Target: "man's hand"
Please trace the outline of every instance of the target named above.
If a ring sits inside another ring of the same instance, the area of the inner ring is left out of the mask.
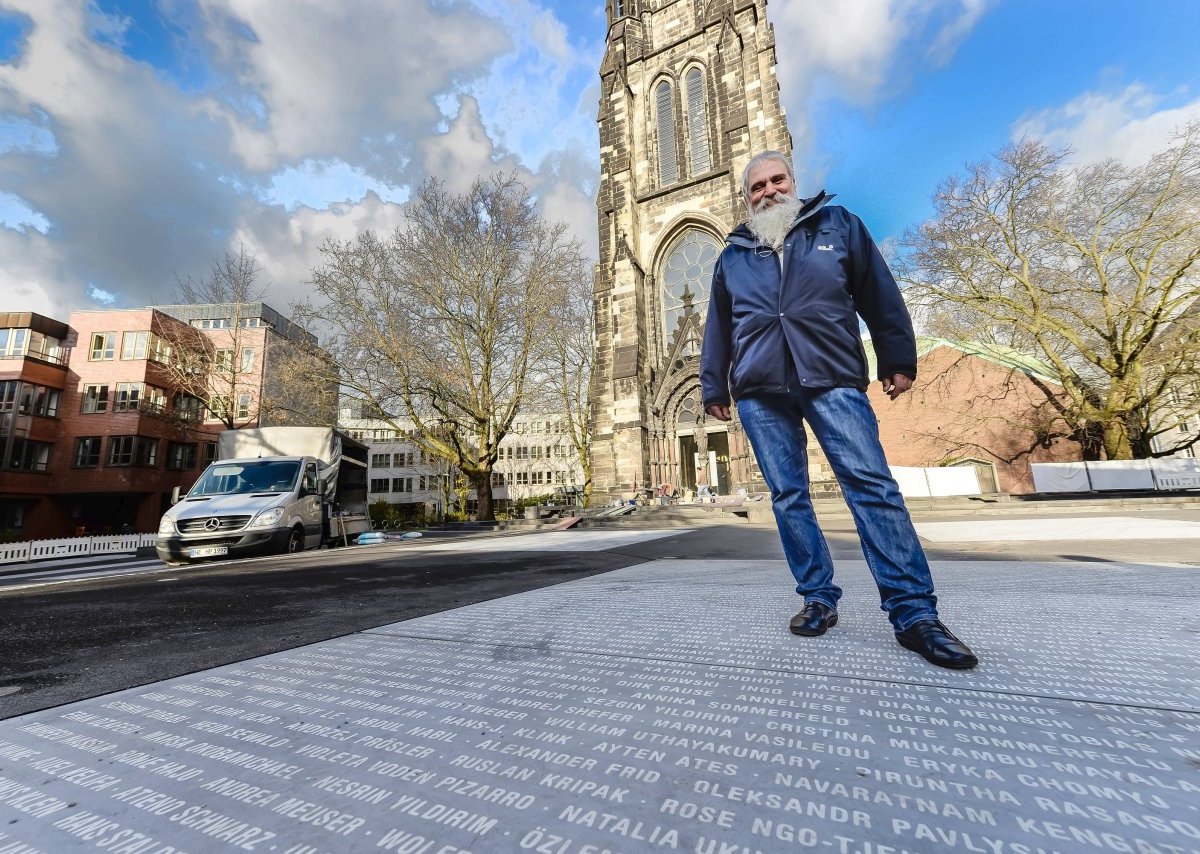
[[[911,388],[912,384],[912,380],[904,374],[897,373],[888,378],[882,379],[881,383],[884,392],[888,395],[890,399],[894,400],[900,395]]]
[[[705,408],[706,413],[721,421],[731,421],[730,405],[711,405]]]

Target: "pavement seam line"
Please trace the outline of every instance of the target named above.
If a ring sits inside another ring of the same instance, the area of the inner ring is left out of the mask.
[[[593,650],[555,647],[554,652],[659,663],[667,663],[778,674],[793,676],[810,676],[823,678],[954,691],[973,694],[996,694],[1006,696],[1083,703],[1097,706],[1159,711],[1200,716],[1200,709],[1189,709],[1164,706],[1151,706],[1125,702],[1090,700],[1046,694],[1029,693],[1008,689],[972,688],[916,681],[890,680],[858,676],[848,676],[810,671],[750,666],[682,659],[605,652]],[[548,647],[517,644],[493,643],[422,635],[384,632],[376,628],[355,633],[368,635],[480,646],[504,647],[510,649],[524,649],[546,652]]]

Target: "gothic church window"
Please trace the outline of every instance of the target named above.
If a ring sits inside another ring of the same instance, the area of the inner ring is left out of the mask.
[[[665,340],[670,342],[683,317],[696,313],[703,314],[707,305],[713,271],[721,248],[716,240],[709,235],[697,229],[688,229],[672,248],[662,269],[662,297]]]
[[[658,153],[660,186],[665,186],[676,182],[679,176],[676,149],[675,119],[671,86],[664,80],[655,89],[655,100],[656,122],[658,140]]]
[[[687,121],[690,167],[692,176],[702,174],[711,169],[711,161],[704,90],[703,72],[699,67],[694,67],[685,75],[685,85],[687,105]]]

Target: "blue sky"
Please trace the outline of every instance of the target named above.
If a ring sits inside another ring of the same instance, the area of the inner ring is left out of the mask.
[[[0,0],[0,295],[0,310],[23,308],[59,316],[79,307],[138,305],[168,299],[177,277],[203,276],[212,258],[243,243],[258,256],[270,301],[283,309],[303,291],[322,242],[395,227],[412,189],[433,173],[457,189],[496,169],[515,170],[538,196],[547,215],[568,222],[589,253],[595,253],[594,195],[598,179],[595,116],[605,23],[602,3],[541,0]],[[843,0],[771,0],[781,84],[803,190],[825,187],[864,218],[878,239],[894,238],[930,214],[930,197],[942,179],[1027,133],[1073,149],[1081,161],[1113,156],[1133,162],[1165,144],[1172,127],[1200,118],[1200,64],[1194,60],[1200,5],[1194,0]]]

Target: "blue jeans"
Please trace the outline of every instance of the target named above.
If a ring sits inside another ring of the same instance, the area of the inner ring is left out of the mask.
[[[924,619],[937,619],[936,600],[929,566],[898,488],[889,471],[879,438],[876,418],[864,391],[840,387],[823,389],[797,389],[787,394],[753,396],[737,401],[737,410],[770,491],[784,552],[797,583],[796,591],[808,601],[817,601],[835,609],[843,591],[833,583],[834,568],[828,547],[816,520],[810,496],[805,421],[809,425],[827,457],[851,509],[866,561],[878,585],[882,605],[897,633]]]

